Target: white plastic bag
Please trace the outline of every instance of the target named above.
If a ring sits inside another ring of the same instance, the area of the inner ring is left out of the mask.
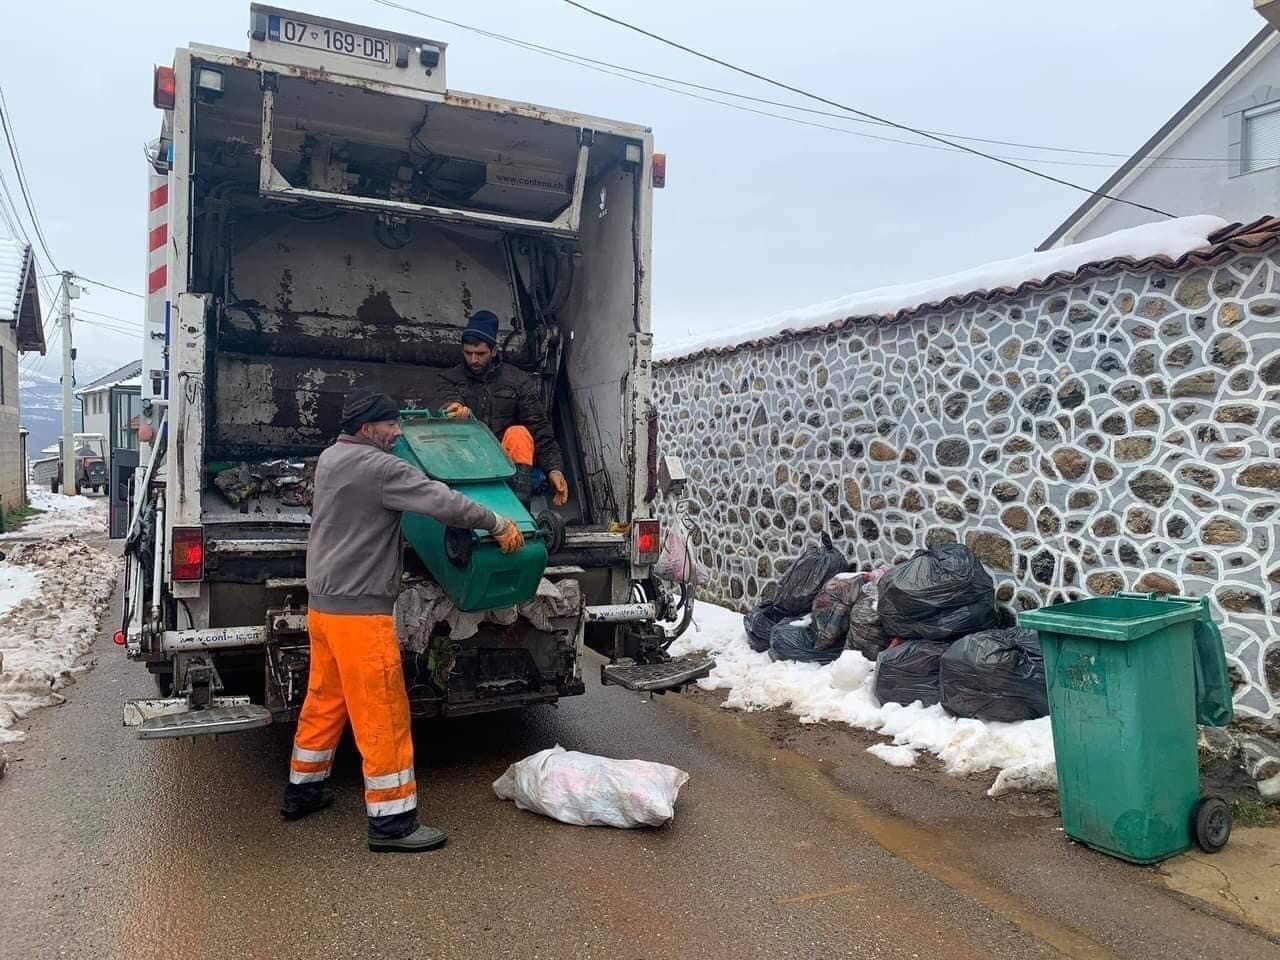
[[[658,560],[654,566],[653,573],[657,578],[677,584],[690,583],[694,586],[700,586],[709,582],[710,576],[708,571],[698,562],[681,531],[673,526],[667,528],[662,549]]]
[[[558,745],[512,764],[492,786],[499,799],[513,800],[520,809],[532,811],[568,824],[587,826],[599,825],[625,828],[662,825],[674,816],[674,805],[680,790],[690,777],[686,772],[665,764],[639,760],[618,760],[565,750]]]

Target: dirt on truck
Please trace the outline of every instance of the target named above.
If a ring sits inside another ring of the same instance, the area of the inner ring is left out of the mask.
[[[442,372],[460,361],[460,333],[477,310],[497,314],[503,360],[534,378],[563,455],[572,496],[562,508],[535,494],[531,507],[550,555],[536,597],[517,609],[466,614],[450,608],[423,563],[406,547],[406,575],[397,612],[412,710],[418,715],[468,713],[523,706],[583,692],[581,651],[588,645],[609,656],[605,679],[638,689],[665,689],[706,672],[706,659],[671,660],[665,647],[691,615],[693,596],[651,576],[663,537],[652,507],[662,485],[681,495],[683,471],[660,456],[650,390],[649,269],[654,152],[649,128],[448,89],[445,44],[254,4],[248,53],[197,45],[177,49],[172,66],[157,68],[154,93],[162,134],[149,148],[149,293],[144,338],[143,409],[148,428],[126,533],[127,591],[119,640],[156,677],[157,698],[128,702],[124,720],[146,738],[225,732],[295,718],[305,690],[308,664],[305,568],[314,459],[337,436],[343,399],[357,386],[387,392],[404,408],[429,409],[440,401]]]

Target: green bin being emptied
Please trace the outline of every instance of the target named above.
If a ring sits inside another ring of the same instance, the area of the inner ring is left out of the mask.
[[[401,527],[406,539],[457,608],[469,612],[516,606],[534,596],[549,558],[542,533],[508,484],[516,469],[486,424],[472,418],[450,419],[429,410],[407,410],[400,413],[402,434],[391,451],[428,475],[516,523],[525,538],[525,546],[513,554],[503,555],[490,532],[449,528],[432,518],[406,512]]]
[[[1019,614],[1019,625],[1038,631],[1044,658],[1064,831],[1074,840],[1127,861],[1142,864],[1157,862],[1187,850],[1193,841],[1210,853],[1225,846],[1231,829],[1230,809],[1221,798],[1200,798],[1196,722],[1222,726],[1232,719],[1231,692],[1220,634],[1213,623],[1206,598],[1122,593],[1047,607]]]

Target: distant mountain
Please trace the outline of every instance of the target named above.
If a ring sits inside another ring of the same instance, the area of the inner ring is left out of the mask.
[[[29,432],[27,448],[29,459],[40,459],[40,452],[46,447],[57,443],[62,433],[62,390],[59,375],[41,370],[22,371],[20,378],[20,422]],[[120,366],[113,360],[90,361],[81,359],[76,362],[77,383],[88,383]],[[75,432],[83,429],[79,400],[73,400],[73,420]],[[57,369],[50,362],[42,365],[47,370]]]

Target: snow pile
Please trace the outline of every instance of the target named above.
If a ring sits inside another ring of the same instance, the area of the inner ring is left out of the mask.
[[[0,743],[22,740],[23,734],[9,728],[36,708],[61,702],[59,693],[82,668],[76,662],[89,648],[97,631],[98,622],[114,591],[121,569],[121,559],[106,552],[106,499],[88,500],[88,507],[78,504],[87,498],[49,496],[40,499],[46,512],[4,539],[5,559],[0,566]]]
[[[46,489],[30,486],[27,491],[29,505],[43,512],[26,522],[14,532],[0,536],[0,543],[7,541],[28,541],[72,534],[99,533],[105,536],[107,532],[108,514],[107,497],[101,496],[92,498],[81,495],[66,495],[52,493]]]
[[[1042,280],[1058,272],[1073,273],[1088,264],[1125,256],[1137,260],[1160,255],[1173,259],[1206,246],[1208,236],[1228,225],[1226,220],[1208,214],[1137,226],[1080,243],[990,263],[945,276],[907,284],[875,288],[803,308],[786,311],[763,320],[658,345],[654,352],[654,360],[669,360],[707,349],[726,347],[792,330],[803,330],[851,317],[888,316],[951,297],[1004,287],[1015,288],[1025,282]]]
[[[37,578],[32,571],[5,561],[0,561],[0,615],[5,614],[35,592],[37,585]]]
[[[959,776],[995,769],[1001,771],[988,794],[994,797],[1013,790],[1047,789],[1056,786],[1051,728],[1048,717],[1019,723],[998,723],[952,717],[940,706],[880,704],[873,691],[875,664],[854,651],[846,651],[834,662],[826,665],[770,660],[768,654],[754,652],[747,643],[741,615],[710,603],[699,603],[695,609],[695,625],[670,648],[672,655],[713,651],[717,664],[708,677],[698,683],[705,690],[728,690],[724,707],[749,711],[786,707],[804,723],[839,722],[888,736],[893,743],[874,746],[868,752],[895,766],[911,766],[921,750],[939,757],[948,773]]]

